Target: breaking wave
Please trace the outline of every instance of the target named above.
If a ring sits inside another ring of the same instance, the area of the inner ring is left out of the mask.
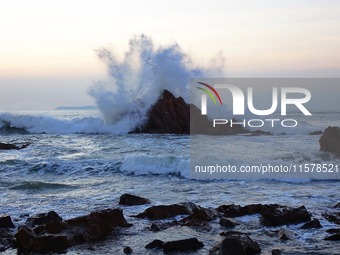
[[[214,77],[222,75],[223,65],[224,61],[222,56],[220,55],[213,61],[209,68],[200,67],[193,62],[189,55],[185,53],[177,43],[166,46],[155,46],[151,38],[143,35],[133,37],[129,43],[129,49],[121,59],[112,51],[106,48],[102,48],[96,51],[99,58],[106,64],[109,78],[107,81],[102,81],[98,82],[90,88],[89,93],[95,100],[98,108],[102,113],[105,123],[114,125],[127,132],[141,125],[146,119],[146,114],[149,109],[157,100],[165,88],[177,96],[182,96],[188,103],[189,85],[190,78],[203,77]]]

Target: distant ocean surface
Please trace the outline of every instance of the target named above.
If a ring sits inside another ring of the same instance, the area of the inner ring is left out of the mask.
[[[321,213],[339,202],[340,181],[316,181],[301,179],[289,181],[271,180],[223,180],[201,181],[190,179],[189,174],[190,161],[189,157],[190,137],[186,135],[117,134],[111,125],[106,125],[97,111],[60,111],[0,113],[0,141],[17,144],[29,143],[28,148],[17,151],[0,151],[0,214],[8,214],[20,221],[24,221],[23,214],[34,214],[55,210],[65,219],[86,214],[94,210],[116,206],[120,195],[124,193],[132,193],[149,198],[155,204],[168,204],[189,201],[205,206],[215,207],[224,204],[276,203],[293,206],[305,205],[310,212],[321,221],[324,228],[335,226],[322,218]],[[308,135],[310,131],[323,130],[329,125],[339,125],[340,112],[324,112],[314,114],[313,122],[303,124],[304,128],[298,129],[293,133],[284,135],[279,133],[272,136],[249,137],[239,136],[225,137],[230,147],[239,143],[259,146],[257,150],[251,150],[252,157],[273,162],[308,162],[313,159],[340,164],[340,160],[319,151],[318,141],[321,135]],[[320,251],[314,254],[337,254],[339,246],[322,240],[326,233],[320,230],[302,231],[293,226],[294,230],[298,235],[297,239],[281,246],[292,254],[309,254]],[[129,245],[135,250],[141,249],[149,241],[156,238],[161,239],[162,233],[155,234],[141,227],[142,234],[135,238],[132,232],[137,230],[124,230],[125,234],[116,241],[121,244]],[[138,206],[124,209],[127,220],[135,224],[143,224],[128,216],[141,212],[146,206]],[[97,253],[118,252],[116,246],[103,242],[97,248]],[[200,236],[201,234],[193,230],[178,230],[177,237]],[[251,231],[254,226],[257,216],[249,216],[239,219],[248,223],[247,231]],[[218,240],[211,234],[210,244],[195,254],[205,254]],[[244,153],[240,150],[234,151],[233,161],[242,160]],[[263,233],[255,233],[254,239],[266,244]],[[69,253],[76,252],[85,248],[81,246],[69,249]],[[265,138],[265,154],[261,148],[261,142]],[[5,254],[13,254],[14,250],[8,250]],[[278,144],[280,144],[280,153],[276,153]]]

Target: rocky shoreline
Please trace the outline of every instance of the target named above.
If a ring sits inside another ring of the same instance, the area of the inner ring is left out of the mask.
[[[206,208],[190,202],[167,205],[151,205],[136,215],[128,215],[137,220],[145,221],[148,226],[145,231],[162,232],[170,228],[192,228],[206,236],[214,235],[217,231],[212,231],[212,223],[219,224],[220,243],[209,249],[209,254],[213,255],[222,254],[242,254],[246,255],[264,252],[268,254],[283,254],[279,249],[263,250],[263,244],[259,242],[248,232],[235,231],[232,229],[243,223],[239,222],[236,218],[251,215],[258,215],[259,229],[265,229],[269,239],[279,244],[286,240],[294,239],[297,235],[289,228],[298,224],[304,224],[298,228],[305,231],[315,228],[322,228],[319,219],[310,213],[304,205],[294,207],[276,204],[251,204],[243,206],[232,204],[226,204],[213,208]],[[119,204],[112,208],[96,211],[86,215],[65,220],[54,211],[31,216],[25,215],[26,223],[14,224],[10,216],[6,215],[0,217],[0,252],[9,249],[17,249],[18,254],[28,252],[38,253],[61,252],[66,252],[69,247],[81,244],[89,244],[107,237],[114,231],[115,235],[119,235],[119,229],[135,227],[125,219],[123,209],[133,206],[148,205],[152,202],[149,199],[130,194],[123,194],[120,198]],[[151,240],[137,251],[133,251],[131,247],[121,247],[122,253],[132,253],[143,254],[143,250],[156,249],[165,253],[178,252],[188,252],[192,254],[206,245],[207,240],[202,239],[202,234],[199,239],[195,236],[184,239],[177,239],[170,235],[167,241],[157,239]],[[340,226],[340,202],[322,214],[323,219]],[[325,241],[338,243],[340,239],[340,228],[325,228]],[[139,230],[138,235],[144,235]]]

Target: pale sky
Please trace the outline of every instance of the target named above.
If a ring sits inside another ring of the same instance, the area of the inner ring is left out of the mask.
[[[212,0],[208,1],[180,0],[163,1],[149,0],[137,1],[91,0],[61,0],[57,1],[35,0],[26,1],[10,0],[0,0],[0,110],[35,110],[52,109],[58,106],[94,105],[93,99],[87,95],[87,91],[94,81],[106,78],[106,66],[97,59],[93,49],[108,47],[122,54],[128,47],[128,41],[132,36],[144,33],[152,38],[157,45],[177,42],[185,52],[189,52],[195,62],[207,63],[210,58],[222,51],[226,60],[225,70],[228,77],[340,77],[340,1],[336,0]]]

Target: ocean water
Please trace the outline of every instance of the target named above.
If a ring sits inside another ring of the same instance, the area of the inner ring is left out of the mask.
[[[330,211],[334,205],[340,201],[340,182],[336,180],[313,180],[306,178],[283,180],[194,180],[190,178],[190,136],[185,135],[131,134],[117,132],[114,125],[105,123],[99,112],[93,111],[47,111],[43,112],[20,112],[0,113],[0,141],[18,144],[27,143],[31,144],[25,149],[16,151],[0,151],[0,214],[10,214],[17,224],[25,222],[25,213],[30,215],[55,210],[65,219],[86,214],[95,210],[117,207],[119,198],[123,193],[133,193],[150,199],[153,204],[169,204],[183,202],[193,202],[206,207],[215,207],[225,204],[277,203],[292,206],[304,205],[324,226],[320,229],[302,230],[298,229],[302,224],[287,226],[297,234],[296,239],[284,242],[266,234],[280,228],[264,228],[260,226],[258,215],[236,218],[241,224],[234,229],[249,233],[253,239],[259,242],[264,254],[270,254],[271,248],[280,248],[287,254],[339,254],[340,246],[339,242],[323,241],[326,234],[325,229],[338,227],[321,217],[322,212]],[[275,132],[273,136],[228,136],[223,138],[234,150],[227,160],[237,162],[248,157],[249,162],[256,159],[279,163],[292,163],[329,162],[340,165],[340,160],[327,153],[320,152],[318,142],[320,135],[312,136],[307,134],[312,131],[323,130],[329,125],[339,126],[340,112],[315,112],[312,119],[293,132]],[[217,220],[211,223],[212,231],[204,233],[188,227],[175,227],[156,233],[149,231],[150,221],[136,219],[130,216],[141,212],[149,206],[123,207],[124,215],[134,226],[128,229],[123,229],[102,241],[73,247],[68,250],[67,254],[91,254],[87,247],[92,246],[97,254],[123,254],[122,250],[124,246],[131,246],[136,254],[162,254],[162,251],[148,251],[143,247],[154,239],[170,240],[189,237],[197,237],[206,244],[204,248],[191,254],[207,254],[210,248],[222,240],[218,233],[226,230],[219,226]],[[8,250],[3,254],[16,254],[16,250]]]

